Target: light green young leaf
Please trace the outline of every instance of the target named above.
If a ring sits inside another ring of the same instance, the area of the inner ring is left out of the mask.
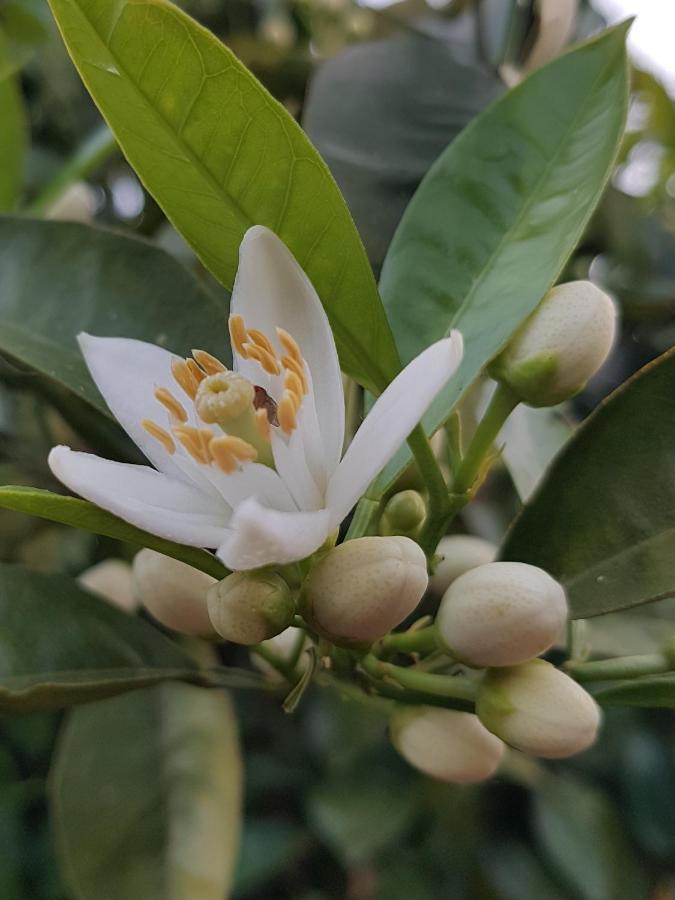
[[[627,73],[624,24],[575,49],[534,73],[473,121],[438,159],[416,192],[398,228],[384,264],[380,288],[404,362],[454,327],[464,335],[465,353],[461,369],[431,407],[424,421],[429,434],[442,424],[470,384],[533,310],[558,276],[564,264],[577,243],[602,192],[615,159],[625,119],[627,96]],[[404,467],[410,455],[404,450],[391,462],[377,483],[384,490]]]
[[[544,480],[515,523],[501,551],[501,557],[541,566],[565,585],[573,617],[586,618],[675,595],[675,462],[672,449],[675,438],[675,351],[670,350],[619,388],[583,423],[550,468]]]
[[[114,515],[85,500],[53,493],[47,490],[20,486],[0,486],[0,508],[9,509],[89,531],[101,535],[148,548],[186,563],[219,579],[226,577],[228,571],[214,555],[202,549],[187,546],[163,539],[137,528]]]
[[[60,739],[49,788],[58,846],[68,884],[77,900],[219,900],[228,897],[239,845],[242,770],[234,712],[227,695],[184,684],[166,684],[72,710]]]
[[[23,173],[27,140],[27,122],[22,97],[13,71],[8,42],[4,33],[0,29],[0,106],[1,128],[0,149],[0,211],[11,210],[16,207],[22,189]]]
[[[330,318],[344,369],[371,389],[381,389],[398,370],[398,357],[366,255],[344,201],[325,164],[295,122],[224,45],[179,9],[164,0],[50,0],[51,8],[74,63],[134,169],[169,217],[214,275],[228,288],[234,283],[239,242],[248,226],[261,223],[273,229],[288,245],[315,285]]]

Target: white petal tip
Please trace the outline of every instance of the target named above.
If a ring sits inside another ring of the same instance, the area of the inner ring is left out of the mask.
[[[63,445],[57,445],[52,448],[48,455],[47,461],[50,469],[55,476],[60,479],[62,470],[62,463],[66,455],[73,452],[70,447]]]

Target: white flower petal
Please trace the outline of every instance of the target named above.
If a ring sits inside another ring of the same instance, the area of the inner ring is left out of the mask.
[[[378,398],[351,443],[329,484],[327,494],[327,505],[331,510],[331,526],[336,528],[365,490],[368,484],[389,460],[418,423],[437,394],[457,369],[462,359],[463,343],[460,333],[454,330],[449,337],[433,344],[411,361]]]
[[[121,338],[102,338],[83,333],[78,336],[78,341],[91,375],[112,413],[130,437],[157,469],[185,481],[187,477],[184,467],[180,467],[156,439],[152,438],[141,425],[142,419],[149,419],[164,427],[168,427],[168,412],[153,395],[155,387],[166,387],[180,400],[191,418],[191,424],[196,424],[193,403],[172,378],[171,363],[176,356],[161,347],[137,340]]]
[[[281,512],[263,507],[255,499],[248,499],[237,508],[230,523],[231,530],[216,552],[219,557],[229,568],[236,570],[248,570],[272,564],[284,564],[303,559],[318,549],[329,535],[329,513],[326,509],[310,512]]]
[[[48,462],[54,475],[71,490],[134,525],[158,536],[187,545],[215,548],[221,543],[226,533],[230,510],[219,495],[209,496],[185,482],[173,479],[148,467],[112,462],[87,453],[73,451],[63,446],[56,446],[49,454]]]
[[[213,466],[201,467],[207,471],[209,480],[233,509],[250,497],[257,499],[263,505],[287,512],[296,511],[297,507],[287,486],[277,472],[265,465],[254,462],[243,463],[239,469],[229,474],[222,472]]]
[[[302,437],[298,430],[294,431],[289,438],[282,436],[278,429],[272,429],[271,444],[276,469],[286,485],[299,509],[309,511],[319,509],[323,504],[321,495],[313,479],[306,462]]]
[[[231,301],[231,313],[242,315],[247,326],[261,330],[274,340],[276,327],[281,327],[290,333],[298,343],[310,369],[313,381],[317,412],[324,449],[323,460],[328,474],[334,470],[340,457],[344,438],[344,401],[340,369],[333,336],[324,309],[308,277],[283,242],[270,230],[262,226],[254,226],[247,231],[240,246],[239,265]],[[249,377],[248,368],[241,373]]]

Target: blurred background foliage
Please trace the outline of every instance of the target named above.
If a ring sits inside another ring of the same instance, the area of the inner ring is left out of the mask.
[[[478,789],[435,784],[411,771],[389,746],[381,713],[314,691],[291,720],[267,696],[235,695],[245,756],[245,819],[235,898],[387,900],[630,900],[675,898],[675,720],[668,713],[610,709],[598,746],[575,761],[541,765],[513,754],[499,778]],[[341,0],[186,0],[179,4],[223,39],[303,124],[330,166],[349,204],[377,272],[396,225],[415,188],[439,152],[475,115],[526,72],[558,54],[569,41],[590,35],[604,25],[601,15],[584,3],[495,0],[406,0],[380,9]],[[207,279],[194,257],[122,159],[72,66],[43,0],[0,0],[0,210],[96,223],[151,238]],[[576,415],[583,415],[626,376],[675,342],[675,107],[666,89],[647,71],[635,71],[628,132],[607,194],[565,275],[592,278],[607,287],[622,305],[623,335],[610,363],[576,403]],[[34,900],[65,900],[74,896],[63,885],[47,815],[47,779],[61,715],[40,715],[0,721],[0,898]],[[40,377],[0,359],[0,481],[54,487],[44,460],[55,442],[85,445],[103,421]],[[129,553],[123,545],[4,511],[0,515],[0,560],[76,575],[99,560]],[[606,618],[592,626],[596,648],[612,653],[647,652],[660,640],[672,616],[667,602]],[[510,478],[503,471],[465,515],[462,528],[498,540],[518,503]],[[115,431],[115,456],[131,455]],[[562,440],[545,427],[535,440]],[[231,661],[245,663],[245,653],[237,650]]]

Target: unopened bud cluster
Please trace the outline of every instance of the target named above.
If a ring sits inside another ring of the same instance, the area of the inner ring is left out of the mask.
[[[616,328],[616,309],[609,296],[589,281],[577,281],[557,286],[551,290],[534,313],[491,365],[490,374],[509,388],[519,400],[536,408],[556,405],[576,395],[604,363],[612,347]]]

